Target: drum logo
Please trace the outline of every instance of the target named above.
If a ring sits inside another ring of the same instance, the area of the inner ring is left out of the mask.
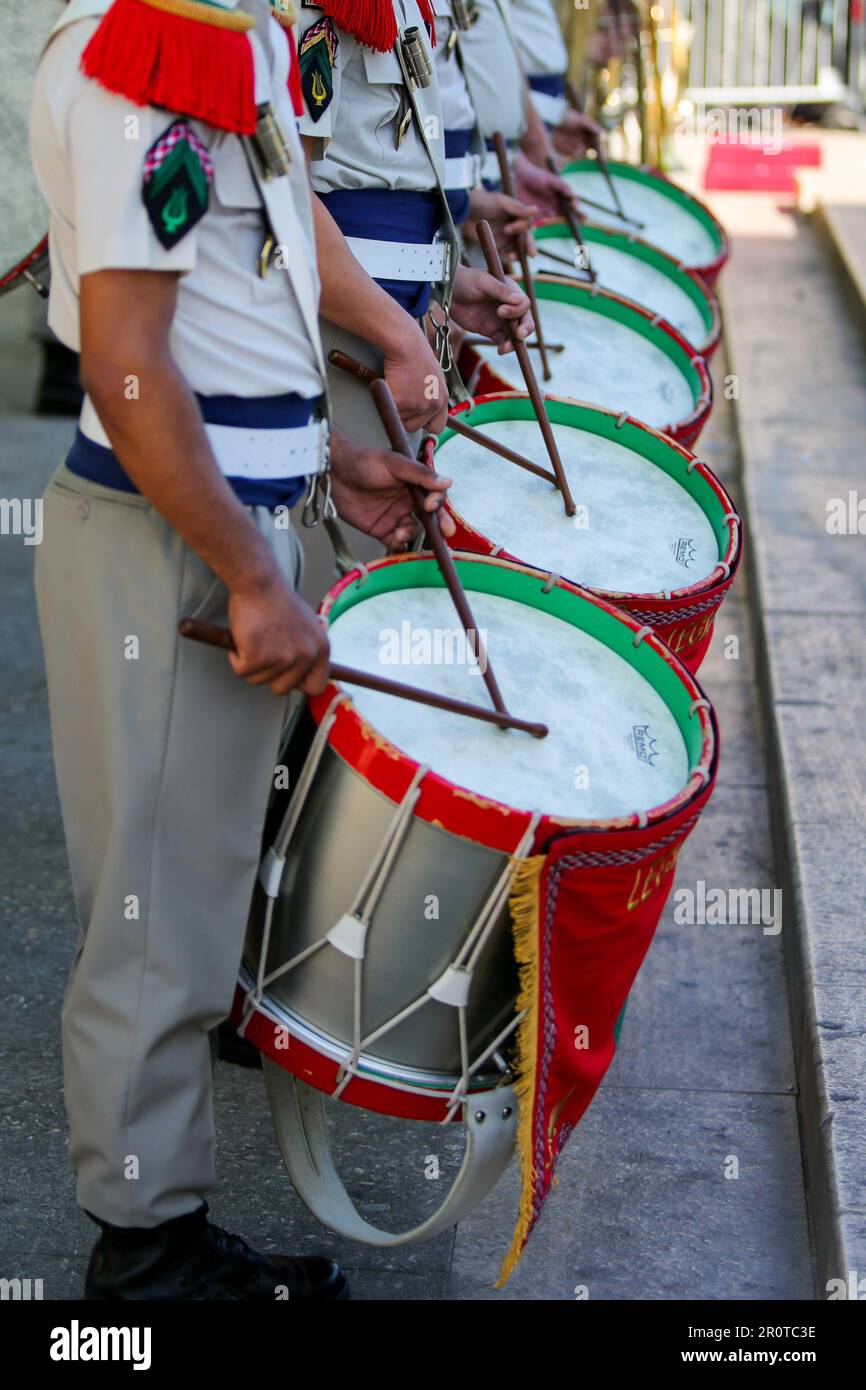
[[[634,725],[626,740],[634,752],[638,760],[650,766],[654,766],[654,760],[658,757],[657,740],[650,734],[650,725]]]
[[[688,569],[694,563],[696,552],[696,544],[692,538],[682,537],[671,543],[669,548],[677,564]]]

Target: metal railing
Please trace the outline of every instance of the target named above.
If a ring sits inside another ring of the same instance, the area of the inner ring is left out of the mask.
[[[693,28],[688,77],[689,97],[707,104],[768,103],[783,105],[836,102],[851,96],[862,106],[866,97],[866,72],[864,68],[864,0],[681,0],[673,7],[669,2],[663,7]]]

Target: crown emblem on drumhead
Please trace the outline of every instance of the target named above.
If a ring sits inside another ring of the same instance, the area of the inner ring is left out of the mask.
[[[669,548],[677,564],[685,568],[689,568],[696,558],[696,543],[692,538],[680,537],[669,544]]]
[[[651,735],[649,724],[633,726],[631,731],[627,738],[627,742],[634,752],[638,760],[650,766],[654,766],[654,761],[658,754],[657,739]]]

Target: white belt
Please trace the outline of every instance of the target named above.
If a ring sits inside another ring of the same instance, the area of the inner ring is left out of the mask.
[[[443,187],[447,190],[466,189],[474,189],[481,181],[481,160],[479,155],[469,152],[462,156],[445,159]]]
[[[448,247],[443,241],[429,244],[408,244],[347,236],[346,241],[352,253],[361,264],[371,278],[425,282],[434,284],[444,282],[446,274]]]
[[[482,162],[482,178],[489,182],[497,184],[501,183],[501,173],[497,154],[493,151],[488,151],[485,155]]]
[[[543,121],[550,126],[559,126],[568,108],[569,103],[565,96],[554,96],[547,93],[530,89],[530,95],[535,106]]]
[[[205,430],[221,473],[226,477],[269,481],[308,476],[322,472],[326,464],[328,431],[326,421],[315,421],[304,426],[258,429],[245,426],[230,426],[205,423]],[[111,448],[110,441],[89,398],[85,397],[79,421],[80,430],[88,439],[104,447]]]

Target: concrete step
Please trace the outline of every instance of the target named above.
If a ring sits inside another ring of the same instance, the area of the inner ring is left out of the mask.
[[[849,307],[862,332],[866,335],[866,205],[843,205],[827,200],[818,200],[814,214],[815,226],[823,238],[840,279],[840,287]]]

